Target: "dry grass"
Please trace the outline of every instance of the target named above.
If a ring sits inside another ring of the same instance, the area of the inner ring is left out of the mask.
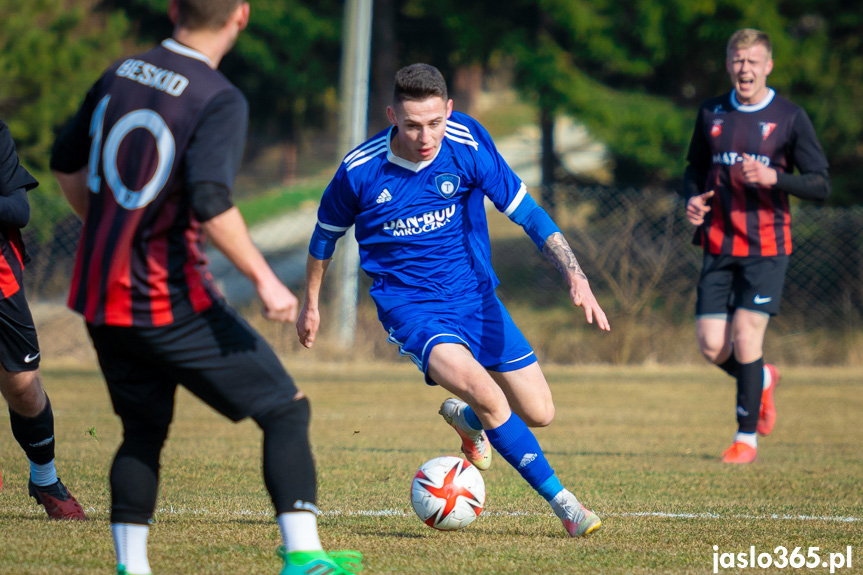
[[[367,573],[709,573],[715,544],[723,551],[771,550],[777,546],[820,546],[822,553],[861,549],[863,542],[863,465],[861,461],[863,382],[859,370],[831,368],[787,368],[777,395],[779,419],[773,436],[762,439],[758,463],[730,468],[716,459],[733,434],[733,383],[718,370],[702,367],[546,367],[559,411],[554,425],[536,432],[551,462],[566,485],[603,517],[603,529],[583,542],[568,539],[546,506],[500,458],[485,475],[489,496],[482,517],[461,533],[440,533],[426,528],[411,513],[408,490],[413,471],[427,458],[457,452],[458,440],[435,413],[444,391],[424,386],[417,371],[408,363],[324,363],[322,350],[288,355],[286,364],[313,402],[313,438],[319,471],[322,540],[328,548],[355,548],[366,554]],[[164,455],[159,508],[151,534],[150,559],[156,574],[278,573],[278,533],[260,477],[259,432],[252,423],[230,424],[181,391],[174,428]],[[113,553],[108,522],[107,470],[119,440],[119,427],[94,366],[65,369],[45,361],[45,381],[56,409],[60,474],[87,509],[92,520],[85,524],[50,523],[26,496],[26,462],[8,431],[0,431],[4,486],[0,496],[0,572],[11,575],[113,573]]]

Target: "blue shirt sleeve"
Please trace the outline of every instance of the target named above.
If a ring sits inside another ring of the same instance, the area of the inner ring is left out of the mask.
[[[318,221],[309,246],[309,252],[312,257],[321,260],[329,259],[332,255],[337,241],[354,223],[354,219],[359,209],[359,198],[352,185],[344,161],[323,194],[318,211]]]
[[[534,242],[541,251],[545,241],[550,235],[561,231],[544,209],[540,207],[525,189],[516,207],[509,216],[512,221],[520,225]]]
[[[501,156],[488,132],[478,123],[466,116],[458,114],[453,117],[456,126],[464,125],[468,127],[471,134],[475,134],[477,146],[475,156],[476,177],[478,186],[494,204],[496,208],[518,225],[522,226],[540,250],[546,239],[552,234],[560,231],[546,211],[536,204],[523,183]]]
[[[523,187],[522,181],[514,172],[499,153],[490,135],[480,124],[463,115],[454,116],[455,122],[464,123],[475,136],[477,146],[475,156],[475,164],[477,185],[492,202],[498,210],[509,216],[518,205],[513,205]]]

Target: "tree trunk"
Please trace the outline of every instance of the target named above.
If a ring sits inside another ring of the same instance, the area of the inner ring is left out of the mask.
[[[480,93],[482,89],[482,79],[483,75],[482,66],[477,63],[464,66],[459,66],[455,72],[452,84],[453,90],[454,107],[458,110],[469,115],[475,115],[477,112],[477,106]]]
[[[393,83],[398,64],[398,48],[396,38],[396,9],[395,0],[374,0],[374,17],[371,78],[370,85],[369,129],[372,133],[376,133],[389,125],[385,110],[392,102]]]

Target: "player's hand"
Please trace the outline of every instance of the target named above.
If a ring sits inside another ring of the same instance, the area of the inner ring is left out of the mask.
[[[711,190],[702,194],[693,196],[687,201],[686,214],[687,219],[692,225],[699,226],[704,223],[705,216],[711,209],[709,202],[715,191]]]
[[[279,281],[275,280],[255,287],[263,304],[262,315],[268,320],[286,323],[295,321],[297,317],[299,302],[295,295],[283,284]]]
[[[320,314],[318,309],[311,309],[304,305],[300,312],[296,326],[299,339],[302,345],[307,348],[312,348],[315,338],[320,325]]]
[[[598,328],[605,331],[610,331],[610,325],[605,313],[599,305],[590,288],[588,280],[582,276],[574,280],[570,288],[570,297],[573,304],[578,307],[583,307],[587,322],[593,324],[595,319]]]
[[[744,181],[749,185],[772,186],[777,183],[777,171],[769,167],[749,154],[744,154],[743,171]]]

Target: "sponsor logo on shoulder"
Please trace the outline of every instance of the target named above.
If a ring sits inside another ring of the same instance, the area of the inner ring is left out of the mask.
[[[756,305],[760,305],[768,303],[772,301],[772,297],[763,297],[759,295],[755,295],[753,299],[753,301]]]
[[[763,140],[766,140],[774,130],[776,126],[776,123],[760,122],[761,135]]]
[[[460,177],[452,174],[443,174],[435,177],[435,184],[438,191],[445,199],[449,199],[458,191],[460,184]]]
[[[714,114],[724,114],[727,112],[721,104],[716,104],[712,112]]]
[[[378,196],[376,199],[376,204],[381,204],[392,200],[393,198],[389,190],[385,188]]]
[[[30,354],[27,354],[24,359],[24,362],[29,364],[38,358],[40,354],[40,352],[35,353],[37,354],[31,356]]]

